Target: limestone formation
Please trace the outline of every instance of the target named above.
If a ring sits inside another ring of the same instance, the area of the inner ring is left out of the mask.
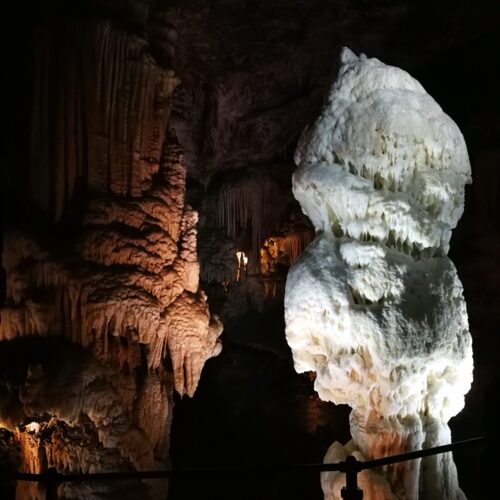
[[[303,132],[294,157],[298,166],[293,179],[294,194],[316,228],[316,238],[289,272],[286,289],[286,333],[298,372],[316,371],[315,389],[323,400],[349,404],[353,409],[350,419],[353,442],[344,447],[335,442],[324,458],[329,461],[343,460],[348,453],[367,459],[443,444],[451,441],[447,421],[461,410],[472,379],[472,352],[465,301],[456,269],[448,256],[449,238],[463,211],[464,185],[470,181],[470,166],[463,137],[456,125],[409,73],[343,49],[340,72],[320,117]],[[373,472],[363,474],[364,499],[463,499],[452,460],[448,455],[388,467],[381,476]],[[325,498],[339,500],[341,479],[334,473],[324,473],[322,481]]]
[[[29,354],[41,339],[56,350],[64,349],[63,337],[83,349],[83,354],[70,349],[60,365],[50,368],[49,361],[26,366],[22,379],[13,381],[9,372],[0,381],[0,390],[11,404],[0,406],[1,426],[10,429],[21,450],[21,469],[41,473],[48,465],[62,471],[146,470],[167,465],[173,391],[193,396],[206,360],[220,353],[221,322],[210,314],[205,293],[199,287],[199,264],[197,254],[197,214],[185,201],[186,167],[183,151],[169,127],[169,99],[178,81],[172,70],[159,66],[150,54],[146,38],[123,32],[109,21],[66,20],[53,31],[46,25],[37,32],[30,202],[36,208],[40,226],[29,224],[4,231],[2,261],[6,279],[6,301],[0,309],[0,340],[3,350],[20,341]],[[98,498],[112,487],[70,486],[59,487],[61,498]],[[141,482],[125,494],[131,498],[157,496]],[[68,43],[62,50],[55,46],[59,35]]]

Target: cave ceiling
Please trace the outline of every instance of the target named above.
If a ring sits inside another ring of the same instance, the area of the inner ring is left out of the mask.
[[[63,18],[108,18],[147,39],[152,53],[161,65],[174,68],[181,81],[172,99],[172,124],[187,155],[189,175],[205,182],[216,172],[256,164],[285,163],[292,169],[291,155],[301,129],[318,113],[326,92],[338,69],[338,52],[344,44],[356,52],[362,51],[413,73],[446,59],[449,54],[492,36],[498,17],[498,7],[494,2],[412,1],[312,0],[278,0],[271,2],[255,0],[231,0],[123,1],[87,0],[68,3],[54,1],[26,3],[8,7],[4,34],[8,60],[26,72],[28,53],[22,52],[30,44],[25,40],[39,24]],[[14,80],[8,84],[16,95],[28,89]],[[26,126],[21,119],[17,119],[20,134]]]

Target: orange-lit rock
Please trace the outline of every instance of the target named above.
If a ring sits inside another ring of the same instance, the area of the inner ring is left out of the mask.
[[[220,352],[221,321],[210,315],[205,294],[200,290],[196,224],[199,215],[185,203],[186,168],[183,151],[169,127],[170,98],[178,80],[171,69],[160,66],[150,54],[147,38],[120,30],[109,21],[67,19],[54,27],[42,24],[35,35],[36,48],[34,108],[30,196],[43,221],[40,229],[8,230],[4,233],[2,263],[6,277],[6,299],[0,310],[0,348],[9,349],[21,342],[28,360],[38,345],[51,344],[52,351],[38,363],[25,365],[21,379],[11,380],[8,372],[0,386],[8,404],[0,403],[0,422],[14,432],[14,439],[20,445],[22,470],[38,473],[51,466],[60,471],[144,470],[167,466],[173,387],[181,394],[193,396],[206,360]],[[96,498],[106,492],[121,495],[117,485],[61,485],[62,498]],[[119,498],[158,497],[144,483],[138,482]],[[38,495],[36,486],[21,485],[18,494],[25,498]],[[79,347],[66,349],[63,337]],[[60,348],[68,355],[63,360],[56,354]],[[67,45],[61,51],[57,45],[62,38]],[[58,93],[47,93],[46,88],[58,88]],[[51,359],[59,359],[59,365],[51,366]],[[173,374],[167,367],[170,358]]]

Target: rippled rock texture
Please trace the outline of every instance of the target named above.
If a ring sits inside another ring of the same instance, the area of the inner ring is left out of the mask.
[[[293,178],[294,194],[316,228],[317,236],[288,273],[285,303],[286,332],[297,370],[316,372],[315,388],[322,399],[338,404],[347,403],[353,408],[350,419],[353,442],[343,447],[337,442],[327,451],[326,460],[340,461],[350,454],[370,459],[447,443],[451,440],[447,421],[464,407],[464,398],[472,382],[472,343],[462,286],[453,263],[447,256],[449,238],[463,211],[465,183],[470,182],[470,166],[464,139],[455,123],[408,73],[362,55],[358,57],[345,47],[339,74],[320,117],[302,133],[295,156],[298,167]],[[389,467],[384,471],[363,473],[364,497],[374,499],[463,498],[452,459],[448,455]],[[343,474],[323,472],[322,483],[326,499],[339,500]]]

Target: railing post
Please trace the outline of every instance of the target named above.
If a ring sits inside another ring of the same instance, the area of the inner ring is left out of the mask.
[[[59,477],[60,475],[55,468],[49,468],[45,474],[45,491],[46,489],[45,498],[47,500],[57,500],[58,494]]]
[[[357,475],[360,470],[360,462],[353,456],[348,456],[345,462],[346,486],[341,491],[341,495],[344,500],[363,500],[363,494],[362,490],[358,489],[357,480]]]

